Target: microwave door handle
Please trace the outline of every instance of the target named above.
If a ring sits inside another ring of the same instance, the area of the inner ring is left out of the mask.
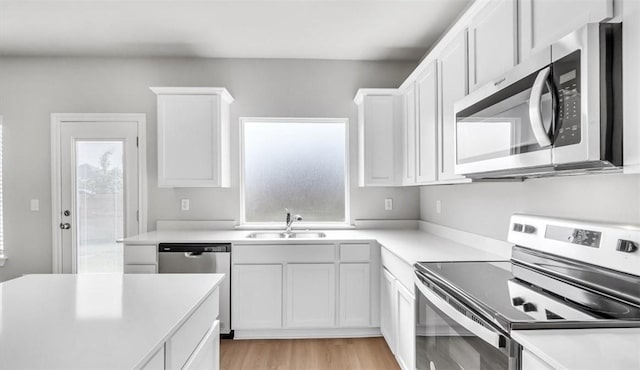
[[[428,301],[435,306],[441,311],[463,327],[489,344],[498,349],[505,347],[505,341],[501,340],[502,335],[493,330],[489,329],[474,321],[470,318],[460,312],[425,286],[417,275],[415,278],[415,285]]]
[[[531,90],[531,93],[529,101],[529,117],[532,131],[540,147],[546,147],[551,146],[551,141],[545,129],[542,117],[541,107],[541,103],[544,87],[551,71],[550,67],[547,67],[540,71],[536,78]]]

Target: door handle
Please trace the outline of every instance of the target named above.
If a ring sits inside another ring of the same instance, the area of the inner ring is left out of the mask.
[[[551,70],[549,66],[539,72],[532,87],[529,103],[529,115],[532,131],[540,147],[547,147],[551,145],[551,141],[544,127],[544,123],[542,118],[541,105],[542,96],[544,87]]]
[[[71,228],[71,224],[69,223],[62,223],[59,225],[60,229],[65,230],[67,230]]]

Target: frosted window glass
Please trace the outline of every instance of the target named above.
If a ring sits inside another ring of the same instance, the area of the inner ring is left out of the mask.
[[[267,122],[245,122],[244,131],[244,170],[245,222],[284,222],[285,216],[284,208],[288,208],[292,213],[302,215],[305,222],[345,222],[345,165],[346,161],[345,146],[345,133],[346,127],[345,123]]]

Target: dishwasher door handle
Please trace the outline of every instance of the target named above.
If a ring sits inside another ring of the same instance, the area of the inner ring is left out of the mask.
[[[202,256],[204,254],[201,252],[185,252],[184,255],[187,258],[198,258]]]

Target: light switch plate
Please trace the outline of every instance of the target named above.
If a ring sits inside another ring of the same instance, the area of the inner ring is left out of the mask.
[[[393,208],[393,202],[391,198],[386,198],[384,201],[385,210],[392,210]]]
[[[181,202],[181,210],[184,211],[188,211],[190,208],[190,200],[188,199],[182,199]]]
[[[31,199],[30,204],[30,210],[35,212],[39,211],[39,199]]]
[[[442,204],[441,200],[436,200],[436,213],[440,214],[442,211]]]

